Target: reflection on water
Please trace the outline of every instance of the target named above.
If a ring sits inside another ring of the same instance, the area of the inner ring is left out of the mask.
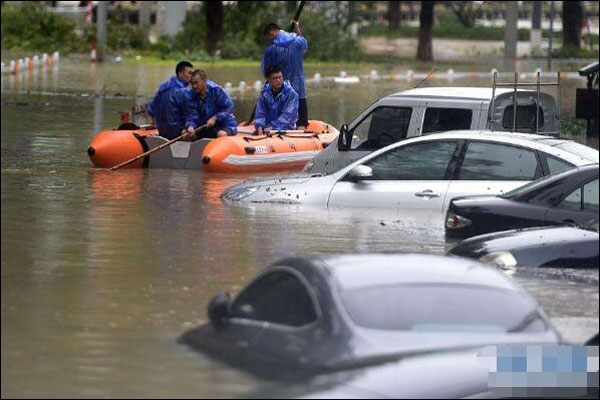
[[[222,190],[246,177],[237,175],[211,174],[187,170],[122,170],[115,172],[92,169],[84,151],[97,129],[117,125],[118,111],[132,107],[132,99],[13,94],[24,87],[79,93],[103,91],[148,94],[170,72],[161,67],[112,66],[107,77],[85,64],[62,62],[59,74],[48,73],[30,77],[3,77],[1,123],[1,343],[2,397],[230,397],[254,390],[263,382],[209,359],[174,342],[180,333],[206,319],[205,304],[219,288],[236,293],[264,266],[290,254],[409,251],[443,253],[449,245],[443,240],[442,215],[286,206],[229,207],[222,204],[218,197]],[[515,278],[535,296],[568,339],[581,340],[598,328],[598,271],[578,271],[556,278],[557,271],[517,271]],[[384,82],[347,87],[328,84],[312,89],[311,109],[316,117],[335,123],[348,122],[376,97],[407,87],[407,82]],[[250,113],[254,92],[236,98],[239,114]],[[234,80],[233,70],[221,71],[220,80]]]

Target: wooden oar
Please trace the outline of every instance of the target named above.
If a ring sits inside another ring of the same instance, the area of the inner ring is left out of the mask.
[[[133,158],[110,168],[111,171],[115,171],[136,161],[149,155],[159,151],[163,149],[184,138],[186,136],[191,134],[188,132],[177,137],[148,151]],[[206,124],[199,127],[194,130],[194,134],[196,134],[203,130],[207,128]]]

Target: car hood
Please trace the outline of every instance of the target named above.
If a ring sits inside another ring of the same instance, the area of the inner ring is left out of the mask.
[[[566,244],[574,242],[598,240],[598,233],[574,227],[566,226],[564,227],[543,227],[504,231],[477,236],[466,240],[450,250],[451,254],[478,258],[485,254],[493,252],[508,251],[514,252],[531,247],[544,246],[548,247],[560,244]]]
[[[313,174],[308,173],[304,174],[300,174],[287,176],[273,176],[258,178],[254,178],[245,180],[238,184],[232,187],[260,187],[280,185],[293,185],[302,184],[308,182],[312,178],[323,176],[325,174]]]

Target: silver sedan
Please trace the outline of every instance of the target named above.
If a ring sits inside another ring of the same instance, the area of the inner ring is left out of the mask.
[[[455,131],[420,137],[398,142],[374,152],[331,174],[303,175],[248,180],[225,190],[221,196],[224,202],[258,203],[284,203],[316,205],[326,207],[370,207],[437,211],[444,212],[452,198],[465,195],[499,194],[516,188],[540,177],[578,166],[599,162],[599,151],[573,141],[547,136],[500,132],[480,131]]]

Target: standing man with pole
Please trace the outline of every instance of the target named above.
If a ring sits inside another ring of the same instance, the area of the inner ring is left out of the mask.
[[[263,33],[265,37],[270,44],[265,51],[261,64],[261,71],[264,76],[269,68],[276,65],[281,67],[283,74],[284,80],[289,81],[292,87],[297,93],[299,98],[298,121],[298,129],[305,129],[308,125],[308,113],[303,66],[303,57],[309,46],[307,41],[302,35],[298,21],[300,15],[304,6],[305,1],[302,1],[295,15],[290,28],[295,33],[288,33],[282,30],[277,24],[273,23],[267,24],[264,29]]]

